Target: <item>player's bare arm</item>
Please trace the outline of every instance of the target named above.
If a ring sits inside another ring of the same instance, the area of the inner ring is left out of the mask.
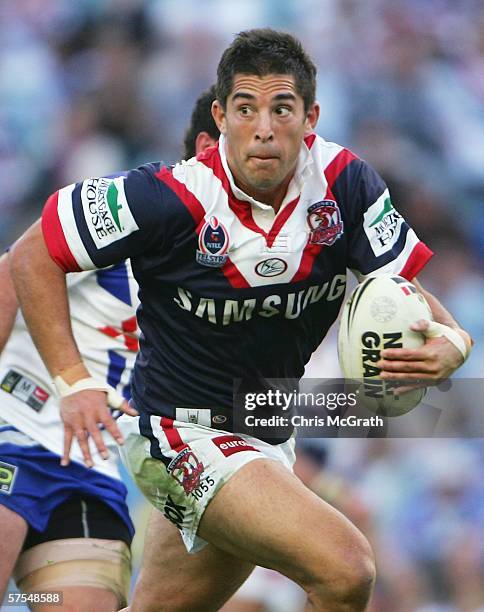
[[[52,377],[60,377],[67,386],[71,387],[80,381],[90,379],[90,374],[84,365],[72,333],[66,287],[65,274],[51,258],[45,245],[40,222],[36,222],[14,246],[11,253],[11,273],[18,299],[28,325],[32,337]],[[65,396],[60,406],[65,429],[65,442],[63,463],[67,465],[73,438],[77,438],[87,466],[92,466],[92,458],[88,443],[88,436],[92,436],[97,448],[103,457],[107,456],[107,450],[97,424],[103,424],[119,444],[123,443],[123,438],[107,406],[106,392],[90,388]],[[130,414],[137,414],[125,401],[117,407]]]
[[[4,253],[0,258],[0,285],[2,289],[0,296],[0,353],[1,353],[10,335],[18,308],[17,300],[13,283],[10,275],[8,257],[8,253]]]
[[[381,354],[383,358],[377,365],[382,368],[381,378],[396,380],[407,380],[422,379],[429,384],[445,379],[452,375],[454,371],[462,365],[470,352],[473,342],[469,334],[463,330],[451,315],[434,295],[424,289],[415,277],[412,282],[427,301],[432,312],[433,322],[423,320],[415,322],[411,328],[422,333],[426,338],[426,343],[419,349],[384,349]]]

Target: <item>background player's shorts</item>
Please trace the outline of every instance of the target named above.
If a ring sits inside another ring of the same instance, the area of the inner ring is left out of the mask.
[[[294,437],[279,445],[272,445],[247,435],[237,435],[224,431],[158,416],[144,417],[140,424],[140,417],[123,416],[117,421],[126,441],[120,449],[121,456],[130,473],[145,497],[169,519],[179,529],[188,552],[198,552],[208,543],[196,535],[200,520],[208,503],[222,486],[243,466],[251,461],[263,458],[277,460],[291,471],[295,460],[294,448],[295,442]]]
[[[31,438],[0,419],[0,503],[24,518],[30,526],[27,542],[32,546],[44,541],[69,537],[83,537],[82,523],[90,533],[87,537],[100,537],[106,539],[121,539],[129,545],[134,533],[133,527],[125,500],[127,491],[125,486],[121,481],[111,478],[73,462],[67,467],[60,467],[60,457],[46,449]],[[112,534],[102,527],[103,535],[97,535],[98,526],[106,525],[107,515],[112,517]],[[80,531],[67,534],[66,529],[72,530],[78,522]],[[81,521],[67,520],[67,516],[79,515]],[[48,538],[43,536],[49,531]],[[59,534],[51,533],[52,529]],[[115,529],[114,523],[119,524]]]

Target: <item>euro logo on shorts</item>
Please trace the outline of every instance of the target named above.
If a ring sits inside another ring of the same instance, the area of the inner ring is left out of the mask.
[[[18,467],[4,462],[0,462],[0,493],[11,494],[13,487]]]

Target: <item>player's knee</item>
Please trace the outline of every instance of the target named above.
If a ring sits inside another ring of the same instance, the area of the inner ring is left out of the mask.
[[[322,608],[326,609],[330,602],[335,612],[351,611],[356,612],[365,609],[371,595],[376,575],[375,560],[373,552],[366,538],[360,534],[345,546],[341,546],[337,556],[333,557],[329,567],[327,563],[321,566],[318,579],[311,585],[307,589],[309,599],[316,609]]]

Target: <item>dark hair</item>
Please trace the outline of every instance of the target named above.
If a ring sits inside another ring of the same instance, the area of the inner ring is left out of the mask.
[[[224,108],[228,97],[232,89],[234,77],[236,73],[255,75],[260,77],[270,74],[288,74],[294,76],[296,89],[303,99],[306,112],[315,100],[316,78],[317,71],[313,62],[304,50],[300,42],[290,34],[273,30],[268,28],[243,31],[239,33],[231,44],[224,52],[219,63],[217,71],[217,98]]]
[[[216,98],[216,89],[214,84],[209,89],[203,92],[196,101],[191,117],[190,124],[184,136],[184,152],[183,159],[188,159],[196,155],[196,139],[198,134],[203,131],[208,133],[213,139],[218,139],[220,135],[219,129],[216,125],[211,112],[212,103]]]

